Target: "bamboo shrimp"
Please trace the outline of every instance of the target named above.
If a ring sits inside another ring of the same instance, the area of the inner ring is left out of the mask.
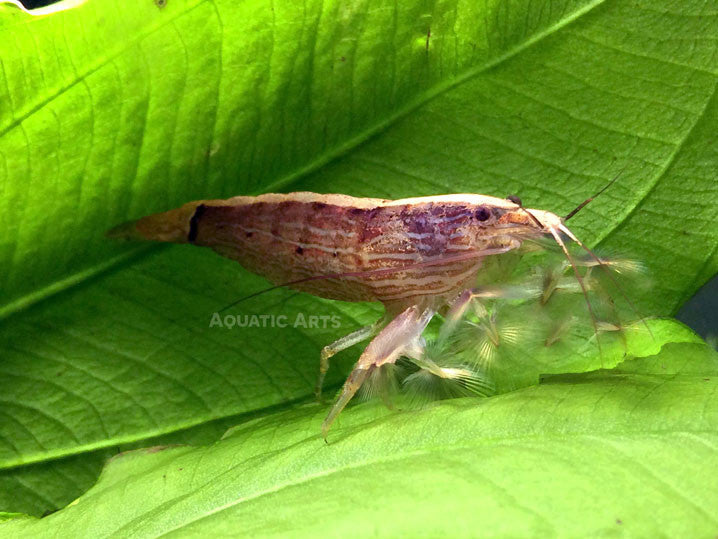
[[[548,211],[524,208],[517,197],[499,198],[476,194],[455,194],[391,200],[305,192],[193,201],[175,209],[145,217],[109,231],[112,237],[182,243],[208,247],[274,283],[325,298],[348,301],[382,302],[386,313],[380,321],[353,332],[324,347],[320,355],[320,372],[316,392],[318,397],[331,356],[359,342],[372,339],[352,369],[322,426],[324,438],[336,417],[374,372],[404,356],[415,363],[419,369],[442,379],[471,379],[471,375],[460,368],[441,367],[426,356],[422,333],[437,312],[446,312],[446,321],[442,331],[449,331],[475,299],[504,293],[490,288],[477,288],[474,284],[486,258],[517,251],[527,242],[548,236],[560,249],[585,297],[595,331],[599,330],[577,262],[566,247],[565,237],[589,251],[564,223],[591,199],[563,218]],[[603,265],[602,261],[591,252],[592,264]]]

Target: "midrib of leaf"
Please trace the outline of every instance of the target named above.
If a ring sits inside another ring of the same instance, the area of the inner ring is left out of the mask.
[[[430,89],[420,94],[385,119],[366,129],[357,135],[294,172],[267,185],[265,192],[283,191],[292,183],[326,165],[354,148],[359,146],[387,129],[392,125],[415,110],[437,97],[488,70],[498,66],[561,29],[605,2],[605,0],[596,0],[574,12],[569,16],[533,36],[486,63],[467,69],[463,74],[439,83]]]
[[[144,255],[167,246],[161,245],[147,244],[149,245],[140,245],[100,263],[91,266],[48,285],[32,293],[20,297],[5,305],[0,308],[0,321],[35,304],[74,287],[82,284],[90,279],[121,266],[128,264]]]
[[[479,75],[505,62],[560,30],[605,2],[605,0],[595,0],[571,14],[486,63],[467,69],[463,74],[439,83],[429,90],[419,94],[396,112],[328,151],[299,169],[276,180],[263,188],[262,192],[285,191],[291,185],[303,177],[319,169],[383,132],[396,122],[433,99]],[[120,267],[132,260],[148,255],[161,246],[150,245],[136,247],[123,254],[84,269],[32,293],[20,297],[0,308],[0,321],[37,303],[78,285],[93,277]],[[147,27],[147,30],[115,50],[112,54],[95,63],[82,74],[48,98],[40,101],[4,128],[0,128],[0,137],[4,136],[8,131],[47,105],[81,81],[148,36],[168,25],[209,0],[199,0],[198,2],[167,21]]]

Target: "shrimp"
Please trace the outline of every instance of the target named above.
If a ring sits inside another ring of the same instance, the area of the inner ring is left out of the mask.
[[[378,322],[354,331],[323,348],[320,355],[320,372],[316,390],[318,398],[331,356],[357,343],[372,339],[357,361],[321,427],[325,440],[331,424],[373,372],[404,357],[438,376],[448,378],[466,376],[462,369],[441,368],[425,356],[422,333],[437,312],[448,312],[445,327],[452,327],[474,299],[501,292],[474,286],[485,258],[519,250],[526,241],[549,237],[560,247],[586,299],[596,332],[596,323],[583,279],[562,237],[567,237],[589,252],[557,214],[542,210],[524,208],[517,197],[499,198],[476,194],[456,194],[398,199],[359,198],[346,195],[299,192],[235,197],[224,200],[200,200],[117,227],[108,234],[113,237],[191,244],[210,248],[273,283],[333,300],[381,302],[386,312]],[[590,198],[567,217],[572,217]],[[603,262],[591,253],[597,265]]]

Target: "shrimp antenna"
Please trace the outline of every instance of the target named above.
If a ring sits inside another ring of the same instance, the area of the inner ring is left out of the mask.
[[[530,217],[539,228],[543,230],[544,226],[529,210],[524,207],[520,198],[514,195],[510,195],[505,198],[511,202],[515,204]]]
[[[217,311],[219,313],[223,312],[237,305],[238,304],[263,294],[289,285],[290,284],[281,284],[265,288],[256,292],[240,298],[231,303],[224,306],[224,307]]]
[[[624,167],[612,180],[591,197],[586,199],[573,210],[566,215],[563,219],[564,222],[568,220],[575,215],[584,207],[600,195],[612,185],[624,172],[626,167]]]

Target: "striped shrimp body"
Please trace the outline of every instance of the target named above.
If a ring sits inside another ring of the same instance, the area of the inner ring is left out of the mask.
[[[448,324],[457,319],[478,292],[473,288],[485,257],[518,250],[525,240],[550,235],[560,246],[582,282],[560,233],[581,244],[557,215],[546,211],[523,208],[517,198],[504,199],[474,194],[458,194],[391,200],[301,192],[195,201],[163,213],[151,215],[112,230],[109,236],[206,246],[277,285],[282,285],[325,298],[348,301],[378,301],[384,305],[386,314],[378,323],[359,329],[322,349],[317,395],[333,354],[373,337],[358,360],[321,428],[325,437],[332,422],[374,370],[407,356],[426,369],[421,333],[439,309],[448,309]],[[451,377],[450,368],[434,374]]]

